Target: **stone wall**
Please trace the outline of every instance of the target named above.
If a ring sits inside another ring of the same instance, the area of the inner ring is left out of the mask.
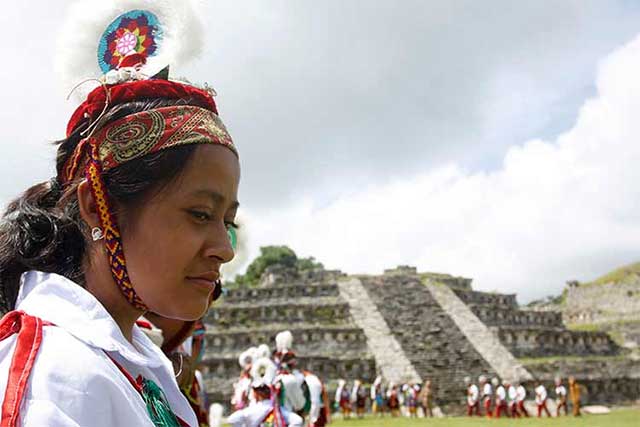
[[[453,289],[456,295],[464,302],[469,305],[487,305],[499,307],[506,309],[517,309],[518,307],[515,294],[503,294],[491,293],[455,288],[457,289]]]
[[[501,326],[493,328],[503,344],[517,357],[540,357],[552,355],[556,356],[563,355],[581,356],[594,355],[613,355],[618,353],[619,348],[607,333],[599,332],[571,331],[563,328],[550,328],[544,329],[537,327],[533,328]]]
[[[216,331],[210,331],[205,334],[205,345],[207,349],[207,355],[215,356],[236,357],[243,351],[250,347],[266,343],[270,345],[275,342],[275,336],[280,332],[286,329],[291,330],[296,351],[301,354],[324,354],[328,356],[332,354],[338,354],[348,357],[366,357],[366,336],[360,328],[347,325],[325,325],[321,326],[310,324],[298,324],[278,324],[257,328],[233,328]]]
[[[469,305],[471,309],[483,322],[489,326],[506,326],[549,327],[563,327],[562,314],[558,312],[546,311],[547,312],[523,310],[516,309],[502,305],[480,304],[473,303]]]
[[[469,376],[476,378],[481,374],[495,375],[491,368],[465,337],[452,320],[442,309],[417,276],[386,275],[382,276],[363,276],[359,277],[369,296],[373,300],[384,319],[391,329],[394,337],[401,345],[404,352],[423,380],[432,379],[436,404],[440,405],[446,413],[460,413],[463,409],[465,392],[464,377]]]
[[[242,288],[229,290],[222,300],[221,306],[230,303],[245,303],[249,301],[257,302],[267,300],[284,300],[289,301],[296,298],[337,297],[340,294],[335,283],[303,283],[278,286],[251,288]]]
[[[272,266],[265,272],[258,287],[254,288],[232,289],[212,309],[206,317],[205,351],[202,366],[207,392],[211,400],[228,405],[234,383],[237,379],[240,371],[238,356],[249,347],[267,343],[272,350],[275,346],[275,335],[284,330],[290,330],[293,335],[293,349],[296,353],[299,366],[315,373],[326,383],[332,383],[341,378],[351,379],[358,378],[371,383],[376,377],[376,363],[368,349],[365,333],[353,322],[349,305],[340,295],[335,279],[345,277],[342,273],[335,271],[295,271],[277,266]]]
[[[219,328],[228,327],[233,325],[242,326],[260,326],[273,323],[292,325],[299,322],[314,323],[321,325],[334,325],[346,323],[350,318],[348,304],[340,299],[332,297],[319,297],[304,299],[300,298],[289,301],[272,301],[266,300],[262,302],[248,303],[226,303],[215,307],[205,318],[205,322],[215,325]]]
[[[595,284],[574,284],[566,288],[566,296],[564,312],[565,322],[571,324],[588,324],[605,322],[620,321],[640,320],[640,278],[637,276],[625,283]]]
[[[566,380],[569,376],[574,376],[582,387],[582,404],[604,404],[637,403],[640,398],[640,365],[637,361],[621,358],[604,358],[590,359],[586,358],[581,360],[559,360],[548,362],[527,364],[526,366],[534,375],[538,379],[546,383],[549,388],[557,375]]]

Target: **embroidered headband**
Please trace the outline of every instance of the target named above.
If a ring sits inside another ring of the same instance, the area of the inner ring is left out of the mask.
[[[97,161],[101,166],[102,172],[107,171],[127,161],[168,148],[191,144],[213,144],[226,146],[238,155],[231,138],[223,123],[214,112],[198,107],[180,105],[164,107],[132,114],[110,123],[79,143],[64,169],[64,183],[72,181],[78,170],[78,166],[86,155],[87,147],[91,145],[97,145]]]

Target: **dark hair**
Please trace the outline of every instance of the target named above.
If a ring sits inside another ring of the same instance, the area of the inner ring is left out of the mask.
[[[62,187],[59,178],[52,179],[35,185],[9,204],[0,222],[0,311],[5,312],[14,308],[19,288],[21,275],[30,269],[59,274],[81,284],[85,283],[82,265],[86,250],[87,225],[81,220],[76,192],[78,180]],[[112,208],[120,212],[135,212],[137,207],[178,178],[188,164],[197,146],[186,145],[160,151],[125,163],[106,172],[103,177]],[[166,106],[184,104],[206,107],[190,100],[153,99],[131,102],[111,107],[104,117],[104,124],[133,113]],[[90,123],[82,122],[71,136],[59,142],[56,164],[58,177],[62,176],[61,172],[67,160],[82,138],[81,133]]]

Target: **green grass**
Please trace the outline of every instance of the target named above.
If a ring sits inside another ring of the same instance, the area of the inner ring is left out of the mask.
[[[580,285],[599,285],[614,282],[616,283],[625,281],[632,276],[640,273],[640,261],[632,264],[616,269],[600,277],[593,281],[582,284]]]
[[[518,361],[524,365],[531,365],[561,362],[578,363],[588,361],[617,361],[626,359],[626,356],[622,355],[605,356],[597,355],[591,356],[554,356],[530,358],[517,358]]]
[[[330,427],[436,427],[455,427],[502,426],[509,427],[513,426],[534,427],[558,426],[567,427],[577,426],[582,427],[638,427],[640,417],[640,409],[620,409],[606,415],[587,415],[577,418],[571,416],[556,418],[544,418],[540,419],[534,418],[513,420],[504,418],[499,420],[489,420],[477,417],[473,418],[455,417],[436,419],[421,418],[417,419],[399,418],[391,418],[387,416],[383,418],[365,418],[361,420],[353,419],[344,421],[338,417],[331,423]]]

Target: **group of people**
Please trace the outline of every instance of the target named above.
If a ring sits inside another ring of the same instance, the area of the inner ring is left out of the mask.
[[[233,396],[230,404],[235,410],[226,420],[234,427],[256,427],[266,425],[277,427],[300,427],[307,418],[309,427],[323,427],[330,422],[330,405],[324,385],[316,375],[298,367],[296,356],[292,349],[292,335],[290,331],[282,331],[276,337],[276,349],[272,353],[266,344],[249,348],[238,357],[241,371],[238,381],[234,385]]]
[[[513,417],[511,418],[529,417],[530,415],[525,405],[527,394],[527,388],[519,381],[500,380],[494,377],[490,382],[486,376],[482,375],[478,379],[478,385],[474,384],[469,377],[465,378],[467,412],[468,416],[480,416],[484,414],[487,418]],[[580,415],[580,387],[573,377],[569,377],[569,392],[560,377],[555,379],[554,395],[556,406],[556,417],[560,416],[564,409],[564,415],[568,415],[568,396],[572,403],[574,417]],[[539,381],[535,381],[534,394],[538,418],[546,414],[548,418],[552,416],[547,406],[549,399],[549,394],[544,384]]]
[[[339,380],[334,399],[334,408],[341,413],[344,419],[349,419],[354,412],[358,418],[362,418],[367,411],[369,404],[373,415],[383,416],[387,412],[394,418],[403,415],[408,417],[433,416],[432,390],[431,381],[427,380],[424,384],[418,383],[397,384],[392,381],[385,386],[382,381],[382,377],[378,376],[370,386],[365,385],[361,380],[355,380],[350,388],[344,380]]]

